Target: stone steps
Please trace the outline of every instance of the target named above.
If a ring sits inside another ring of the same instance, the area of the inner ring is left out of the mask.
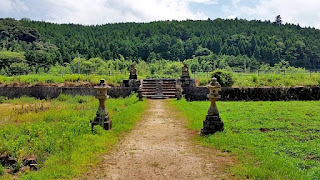
[[[176,96],[177,89],[176,88],[176,79],[143,79],[142,82],[142,96],[147,98],[156,99],[175,98]]]

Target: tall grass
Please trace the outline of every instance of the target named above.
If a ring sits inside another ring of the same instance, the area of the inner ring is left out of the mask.
[[[56,84],[70,82],[74,83],[81,82],[86,82],[94,84],[98,84],[100,79],[105,79],[108,84],[118,85],[122,83],[123,79],[128,79],[128,75],[126,74],[119,74],[108,76],[110,75],[99,75],[91,74],[87,75],[81,74],[67,74],[58,76],[50,74],[46,74],[45,73],[41,74],[33,74],[14,76],[9,77],[5,76],[0,76],[0,84],[13,84],[32,85],[39,83],[54,83]]]
[[[19,161],[29,156],[36,156],[39,171],[33,172],[21,173],[21,179],[56,179],[71,178],[86,171],[102,159],[98,158],[102,153],[106,153],[119,139],[122,133],[131,129],[136,122],[140,119],[140,115],[144,112],[146,106],[146,102],[139,102],[137,98],[133,95],[127,98],[113,99],[107,99],[106,105],[113,123],[113,129],[110,131],[105,131],[99,126],[95,126],[95,130],[92,134],[89,121],[94,119],[98,106],[98,102],[93,96],[77,96],[61,95],[56,99],[52,100],[51,102],[45,101],[41,103],[49,104],[49,108],[45,111],[29,112],[22,114],[17,114],[7,106],[8,115],[0,115],[0,154],[8,154]],[[35,103],[39,100],[35,100],[28,103]],[[1,178],[8,178],[7,174]],[[19,102],[19,100],[13,100],[13,102]],[[12,103],[12,101],[8,101],[5,103]],[[22,99],[21,104],[25,103]],[[6,121],[6,123],[1,122]]]
[[[305,86],[320,85],[320,73],[313,73],[312,72],[311,77],[309,73],[301,72],[295,72],[293,73],[287,73],[286,75],[277,73],[260,74],[254,73],[233,73],[233,77],[234,81],[233,87],[263,87],[267,86],[272,87],[286,87],[301,86]],[[210,80],[210,76],[206,73],[199,73],[196,77],[199,86],[203,86],[207,85]]]
[[[299,72],[289,73],[289,71],[286,75],[274,73],[264,74],[251,73],[233,73],[233,78],[235,82],[233,86],[236,87],[262,87],[266,86],[281,87],[302,86],[315,85],[320,85],[320,73],[314,73],[310,74],[305,72]],[[107,84],[111,84],[116,86],[121,84],[124,79],[128,79],[128,74],[120,74],[118,73],[110,76],[108,75],[100,75],[92,74],[88,75],[80,74],[67,74],[58,76],[50,74],[32,74],[16,76],[9,77],[5,76],[0,76],[0,84],[12,84],[31,85],[45,83],[53,83],[57,84],[62,83],[74,83],[85,82],[93,84],[98,84],[100,79],[106,79]],[[197,85],[202,86],[207,85],[210,80],[211,73],[204,72],[202,73],[196,73],[196,79]],[[165,75],[161,74],[155,74],[150,77],[157,78],[161,77],[172,78],[179,78],[179,71],[173,74],[175,75],[169,74]],[[138,77],[141,78],[146,78],[146,74]],[[194,78],[194,74],[190,74],[192,78]]]
[[[200,142],[207,146],[213,147],[225,152],[229,152],[238,157],[239,163],[230,170],[239,178],[264,179],[320,179],[320,116],[320,101],[291,101],[289,102],[217,102],[221,117],[225,124],[225,131],[206,137],[196,137]],[[208,101],[200,102],[188,102],[183,100],[181,101],[171,101],[171,104],[178,107],[188,119],[188,128],[198,131],[202,128],[206,113],[210,103]]]

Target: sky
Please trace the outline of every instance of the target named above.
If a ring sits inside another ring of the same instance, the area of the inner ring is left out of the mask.
[[[301,26],[314,27],[320,29],[320,0],[0,0],[0,18],[4,18],[9,17],[17,19],[26,18],[33,20],[45,21],[59,23],[70,23],[90,25],[102,24],[120,22],[146,22],[162,20],[182,20],[191,19],[195,20],[223,18],[235,18],[251,20],[256,19],[273,21],[277,15],[281,15],[283,22],[298,24]]]

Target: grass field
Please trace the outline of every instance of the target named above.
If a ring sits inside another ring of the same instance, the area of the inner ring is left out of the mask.
[[[278,73],[263,74],[263,73],[258,75],[257,73],[232,73],[234,81],[233,87],[263,87],[267,86],[272,87],[282,87],[305,86],[309,86],[320,85],[320,73],[313,73],[312,72],[311,77],[309,73],[288,73],[285,75]],[[198,83],[198,85],[203,86],[207,85],[209,83],[210,79],[207,73],[199,73],[196,78]]]
[[[3,100],[0,106],[0,134],[0,155],[7,154],[16,159],[17,163],[11,167],[4,167],[0,166],[0,179],[9,179],[19,177],[22,179],[68,179],[87,171],[91,166],[101,161],[98,156],[107,152],[118,141],[122,134],[132,128],[135,123],[139,120],[146,107],[146,101],[141,102],[133,95],[124,99],[107,99],[106,105],[113,123],[113,127],[112,131],[105,131],[97,125],[93,134],[91,130],[89,121],[94,119],[98,105],[98,101],[92,96],[78,96],[60,95],[57,99],[49,100],[36,100],[32,98],[24,97],[20,99],[7,100]],[[24,173],[19,172],[13,176],[5,173],[5,168],[13,170],[18,169],[22,166],[22,160],[27,157],[36,157],[39,170],[32,172],[28,171]]]
[[[230,171],[238,177],[242,178],[261,179],[320,179],[320,101],[290,101],[288,102],[217,102],[221,117],[225,124],[225,131],[206,137],[197,137],[198,141],[207,146],[216,148],[224,152],[229,152],[237,157],[238,161],[237,166],[231,167]],[[208,101],[200,102],[188,102],[184,100],[178,101],[172,99],[171,104],[178,107],[188,119],[188,128],[198,131],[202,128],[202,123],[205,118],[210,103]]]
[[[33,74],[14,76],[0,76],[0,85],[3,84],[8,84],[27,85],[31,85],[49,83],[59,84],[60,83],[73,83],[74,85],[81,84],[80,82],[85,82],[91,84],[98,84],[100,80],[101,79],[105,79],[107,83],[116,86],[120,85],[122,83],[123,79],[128,79],[130,75],[126,74],[106,75],[100,75],[92,74],[88,75],[80,74],[72,74],[58,75],[48,74],[42,73],[44,74]]]
[[[0,84],[23,85],[31,85],[49,83],[59,84],[60,83],[65,83],[74,86],[80,86],[84,83],[94,84],[98,84],[100,79],[106,79],[106,83],[116,86],[120,85],[124,79],[128,79],[129,76],[128,73],[113,72],[116,74],[106,75],[102,75],[92,74],[88,75],[80,74],[67,74],[63,75],[59,74],[34,74],[15,76],[8,77],[6,76],[0,76]],[[320,85],[320,73],[314,73],[310,74],[305,72],[297,72],[293,73],[287,72],[286,75],[279,73],[271,73],[269,74],[261,73],[259,77],[257,73],[233,73],[234,84],[232,85],[235,87],[262,87],[266,86],[277,87],[308,86],[313,85]],[[210,73],[197,73],[196,78],[197,85],[204,86],[208,84],[210,80]],[[139,76],[140,80],[147,77],[145,75]],[[192,79],[195,75],[190,74]],[[165,77],[170,78],[170,76],[168,75]],[[161,74],[157,76],[161,77]]]

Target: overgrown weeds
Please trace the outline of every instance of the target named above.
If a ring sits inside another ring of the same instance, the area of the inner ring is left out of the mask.
[[[0,115],[0,154],[6,154],[17,162],[13,166],[4,167],[13,173],[17,171],[20,175],[22,179],[52,179],[71,178],[83,172],[87,171],[89,167],[100,161],[99,155],[108,151],[117,141],[121,137],[120,134],[132,128],[135,122],[139,120],[141,113],[145,110],[146,102],[139,102],[137,98],[133,95],[127,98],[113,99],[108,99],[106,105],[113,123],[113,129],[110,131],[103,130],[100,126],[96,126],[92,134],[89,121],[94,118],[98,106],[98,102],[93,96],[79,96],[61,95],[57,98],[50,101],[42,101],[44,107],[50,107],[44,111],[30,111],[22,113],[18,113],[12,108],[8,108],[5,114]],[[25,160],[30,157],[34,157],[38,171],[34,172],[30,171],[23,173],[18,170],[24,165]],[[33,104],[40,101],[33,99],[24,98],[20,99],[8,100],[4,102],[18,106],[23,103],[25,110],[27,106],[26,101],[31,104],[30,107],[34,106]],[[6,120],[6,124],[1,122]],[[116,107],[117,111],[113,111]],[[13,122],[21,122],[17,124]],[[9,176],[8,174],[2,177]]]

